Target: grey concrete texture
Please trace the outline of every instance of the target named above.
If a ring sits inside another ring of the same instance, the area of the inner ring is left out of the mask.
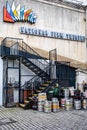
[[[87,110],[73,110],[69,111],[63,110],[56,112],[58,113],[52,113],[54,112],[49,113],[39,112],[35,110],[24,110],[21,108],[0,108],[0,130],[87,130]]]

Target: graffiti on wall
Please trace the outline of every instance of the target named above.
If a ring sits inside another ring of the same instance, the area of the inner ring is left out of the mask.
[[[33,9],[26,9],[25,6],[22,6],[21,8],[20,3],[16,8],[14,1],[13,2],[11,7],[10,5],[7,0],[6,4],[6,8],[4,5],[3,10],[3,21],[6,22],[12,22],[10,23],[19,22],[28,22],[32,24],[36,23],[37,16],[36,15],[32,10]]]

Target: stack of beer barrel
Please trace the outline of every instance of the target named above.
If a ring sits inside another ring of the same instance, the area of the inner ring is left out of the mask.
[[[38,111],[43,112],[47,112],[48,113],[54,111],[52,112],[57,112],[59,109],[59,102],[57,98],[52,98],[52,101],[47,100],[46,93],[39,93],[38,96]]]
[[[73,109],[73,100],[74,99],[70,98],[69,93],[69,89],[68,88],[64,88],[64,98],[61,99],[61,107],[62,109],[71,110]]]
[[[87,110],[87,90],[83,91],[83,92],[78,89],[71,89],[71,90],[68,88],[63,88],[64,94],[63,96],[59,98],[57,97],[52,97],[52,95],[50,99],[52,100],[47,99],[47,94],[45,93],[39,93],[38,96],[38,111],[43,112],[47,112],[45,113],[52,112],[58,112],[60,110],[67,110],[67,111],[75,109],[76,110],[80,110],[82,109]]]
[[[44,103],[46,99],[47,101],[47,98],[46,93],[39,93],[38,96],[38,111],[43,112],[44,110]]]

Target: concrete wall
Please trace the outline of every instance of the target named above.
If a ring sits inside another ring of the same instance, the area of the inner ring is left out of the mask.
[[[21,84],[22,86],[25,82],[30,80],[35,74],[33,72],[23,65],[21,65]],[[13,68],[9,68],[8,71],[8,83],[14,83],[15,81],[19,81],[19,69]],[[14,101],[16,104],[19,100],[19,89],[18,88],[14,88],[13,91]],[[8,66],[9,67],[13,67],[13,62],[10,60],[9,59]],[[14,67],[18,67],[18,62],[16,61],[14,61]],[[1,96],[2,94],[2,90],[1,88],[0,91],[0,102],[2,100]],[[1,75],[2,77],[0,77],[0,81],[4,81],[3,80],[3,75]],[[1,61],[0,64],[1,66]],[[2,88],[2,86],[0,87]]]
[[[87,71],[81,70],[82,69],[77,69],[76,72],[76,88],[78,84],[83,84],[81,83],[86,82],[87,84]]]
[[[30,80],[35,74],[33,72],[23,65],[21,65],[21,79],[22,77],[21,81],[21,85],[23,85],[25,82]],[[19,81],[19,69],[16,69],[12,68],[14,69],[10,68],[8,70],[8,80],[9,84],[10,82],[14,83],[15,81]],[[10,60],[8,63],[9,68],[10,67],[13,67],[13,62]],[[14,67],[18,67],[18,62],[16,61],[14,61]]]
[[[43,2],[45,1],[31,0],[27,0],[27,2],[23,0],[15,0],[15,5],[21,4],[21,6],[25,5],[26,8],[31,9],[37,14],[37,21],[34,25],[32,24],[20,22],[12,23],[7,23],[3,22],[3,6],[6,6],[6,1],[1,1],[0,6],[0,12],[1,16],[0,21],[0,37],[14,37],[23,38],[25,42],[31,46],[42,49],[47,51],[57,48],[57,51],[59,55],[63,56],[80,61],[84,63],[86,62],[86,46],[85,42],[81,42],[66,40],[58,40],[60,39],[41,37],[37,36],[33,36],[21,34],[19,33],[19,29],[21,26],[33,28],[42,29],[51,31],[55,31],[65,33],[80,35],[85,36],[85,13],[83,10],[77,9],[73,9],[70,7],[62,7],[62,5],[46,3]],[[9,3],[12,4],[12,0],[8,0]]]

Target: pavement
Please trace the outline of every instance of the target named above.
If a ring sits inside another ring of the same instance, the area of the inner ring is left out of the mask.
[[[87,130],[87,110],[73,110],[69,111],[65,110],[61,110],[57,112],[53,113],[55,112],[47,113],[41,112],[34,110],[22,110],[24,109],[17,107],[19,108],[7,108],[1,107],[0,110],[0,130]]]

